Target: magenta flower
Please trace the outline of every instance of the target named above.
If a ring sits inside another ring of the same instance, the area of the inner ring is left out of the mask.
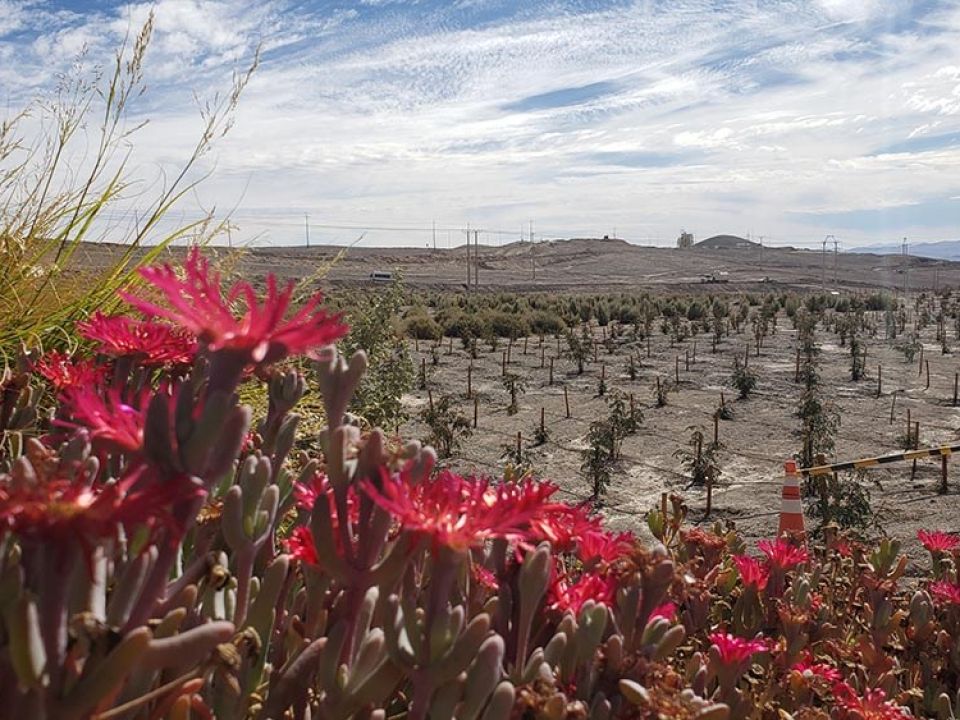
[[[113,357],[131,357],[144,366],[187,365],[192,364],[196,350],[196,338],[179,328],[150,320],[138,320],[123,316],[107,316],[97,312],[89,320],[77,324],[78,332],[84,337],[97,343],[96,353]]]
[[[284,543],[286,552],[305,565],[318,566],[318,557],[315,546],[312,533],[309,527],[303,526],[298,526],[293,531],[290,536]]]
[[[556,573],[548,590],[547,604],[550,609],[563,613],[570,612],[578,617],[585,603],[590,600],[608,607],[612,606],[616,590],[616,578],[609,576],[604,576],[597,573],[588,572],[583,574],[574,582],[570,582],[568,577],[561,573]]]
[[[381,507],[393,515],[405,530],[429,538],[434,549],[444,546],[456,550],[463,550],[480,545],[487,539],[497,538],[528,539],[531,521],[550,507],[548,501],[558,488],[551,483],[529,480],[492,485],[488,479],[465,478],[448,471],[442,471],[433,477],[415,484],[403,473],[384,476],[380,490],[369,479],[362,483],[363,490]]]
[[[91,441],[95,444],[104,445],[108,449],[131,453],[139,452],[142,447],[144,423],[144,414],[141,410],[122,401],[119,390],[113,389],[107,391],[105,399],[98,388],[89,386],[67,388],[61,396],[63,407],[68,410],[70,420],[55,420],[56,424],[70,428],[84,427],[88,430]],[[145,407],[150,399],[146,396],[140,406]]]
[[[572,505],[565,503],[555,503],[531,520],[528,536],[531,543],[535,544],[547,539],[555,552],[569,552],[588,535],[594,533],[603,533],[601,517],[593,513],[589,504]]]
[[[769,577],[769,570],[766,566],[756,559],[745,555],[736,555],[732,557],[733,562],[737,568],[740,578],[744,585],[759,591],[766,587]]]
[[[140,465],[111,484],[96,483],[81,475],[73,478],[43,477],[34,483],[17,483],[8,476],[0,475],[0,538],[7,532],[39,542],[67,545],[75,542],[88,549],[99,539],[115,537],[120,526],[129,527],[167,525],[171,522],[170,503],[196,497],[203,489],[186,478],[156,478],[145,465]]]
[[[342,337],[348,332],[339,315],[329,315],[319,305],[322,299],[321,293],[315,294],[298,310],[288,318],[295,284],[292,280],[283,290],[279,290],[275,276],[268,274],[266,295],[261,302],[250,284],[242,281],[235,284],[223,295],[220,274],[211,272],[207,260],[201,256],[198,247],[190,250],[184,266],[185,276],[182,280],[170,265],[140,269],[141,276],[161,293],[170,307],[164,307],[130,292],[120,293],[125,300],[149,317],[162,317],[198,337],[203,344],[212,351],[228,350],[243,356],[248,363],[271,364],[291,355],[310,354]],[[238,305],[244,308],[239,317],[233,308]]]
[[[926,550],[932,553],[946,553],[960,547],[960,536],[942,531],[937,531],[929,532],[924,530],[920,530],[916,533],[918,539]]]
[[[588,531],[579,539],[579,558],[585,563],[595,560],[605,563],[611,563],[630,553],[636,544],[636,537],[630,532],[615,533],[604,531]]]
[[[832,684],[839,682],[842,678],[840,671],[826,663],[812,661],[811,659],[807,658],[793,665],[791,670],[798,673],[808,679],[819,679]]]
[[[724,632],[714,632],[708,636],[712,646],[717,648],[719,658],[724,665],[737,666],[749,660],[754,654],[768,650],[768,644],[763,640],[747,640]]]
[[[52,351],[42,356],[32,364],[32,369],[39,374],[58,390],[62,390],[71,387],[96,385],[104,379],[107,369],[104,365],[100,365],[89,359],[75,359],[58,351]]]
[[[929,590],[934,599],[940,603],[949,605],[960,606],[960,584],[955,584],[951,582],[942,580],[933,583],[929,586]]]
[[[862,697],[846,682],[836,683],[833,689],[834,697],[841,713],[836,716],[842,720],[912,720],[913,716],[903,708],[887,700],[884,691],[880,689],[868,689]]]
[[[766,556],[771,567],[781,570],[787,570],[809,560],[809,555],[806,549],[795,545],[781,538],[774,540],[759,540],[756,547]]]
[[[650,615],[650,619],[662,618],[671,621],[675,618],[677,609],[676,604],[670,601],[667,601],[654,608]]]

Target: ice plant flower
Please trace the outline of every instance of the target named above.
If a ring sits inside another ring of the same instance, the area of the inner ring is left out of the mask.
[[[837,717],[841,720],[912,720],[913,716],[906,709],[886,700],[886,695],[882,689],[868,689],[862,697],[846,682],[836,683],[833,689],[834,697],[840,713]]]
[[[585,563],[596,561],[609,564],[628,554],[636,544],[636,539],[633,533],[629,532],[614,533],[605,531],[589,531],[582,536],[578,543],[578,556]]]
[[[750,660],[754,654],[768,650],[768,644],[763,640],[749,640],[723,632],[714,632],[708,636],[712,646],[716,648],[720,660],[724,665],[738,666]]]
[[[69,412],[69,419],[55,420],[56,424],[66,427],[82,427],[88,430],[91,441],[111,449],[131,453],[139,452],[142,448],[144,424],[144,414],[141,409],[123,402],[119,391],[115,389],[107,390],[105,398],[99,388],[88,386],[77,386],[65,390],[61,398],[62,406]],[[150,398],[145,397],[142,406],[146,406]]]
[[[589,533],[603,533],[601,517],[592,513],[592,508],[587,504],[572,505],[565,503],[555,503],[530,521],[529,539],[533,545],[547,539],[555,552],[569,552]]]
[[[942,604],[949,605],[960,606],[960,584],[956,584],[948,581],[941,580],[933,583],[929,586],[929,591],[935,600]]]
[[[756,559],[745,555],[736,555],[732,557],[733,562],[737,569],[741,580],[746,587],[759,591],[766,587],[769,577],[769,570],[766,566]]]
[[[318,565],[318,557],[311,530],[306,526],[298,526],[293,531],[289,538],[284,542],[286,550],[293,558],[298,560],[305,565],[314,566]]]
[[[676,604],[670,601],[667,601],[654,608],[650,615],[650,620],[661,618],[672,621],[675,618],[677,609]]]
[[[292,355],[310,354],[346,335],[347,329],[339,315],[330,315],[320,306],[322,294],[316,293],[289,317],[295,284],[292,280],[282,289],[278,288],[276,277],[271,274],[266,277],[266,296],[260,301],[252,285],[244,281],[237,282],[223,294],[220,274],[211,271],[208,261],[202,257],[198,247],[190,250],[184,266],[184,278],[180,278],[170,265],[148,267],[140,270],[141,276],[161,294],[167,303],[166,307],[128,291],[120,294],[126,301],[149,317],[164,318],[192,334],[211,352],[229,351],[248,363],[269,364]],[[244,307],[238,318],[235,308],[238,304]]]
[[[449,471],[443,471],[421,482],[413,483],[405,473],[385,474],[379,489],[369,480],[363,480],[362,488],[378,505],[393,515],[403,529],[428,539],[434,551],[443,546],[460,552],[478,546],[490,538],[528,539],[531,521],[549,507],[548,501],[558,488],[551,483],[528,480],[492,485],[489,479],[461,477]]]
[[[89,548],[99,539],[115,537],[119,527],[153,526],[170,521],[169,507],[173,502],[194,497],[203,490],[186,479],[167,478],[160,480],[142,465],[112,483],[95,483],[83,476],[67,479],[55,477],[30,483],[15,481],[12,477],[0,475],[0,537],[10,532],[20,538],[59,545],[65,549],[73,543]]]
[[[791,668],[792,671],[799,674],[807,681],[817,680],[821,680],[832,685],[839,682],[842,678],[840,671],[827,663],[819,662],[815,662],[808,658],[794,664]]]
[[[58,351],[52,351],[40,357],[32,366],[33,370],[49,382],[55,389],[60,390],[77,386],[88,386],[100,383],[106,375],[107,368],[89,359],[75,359]]]
[[[616,581],[614,577],[604,576],[597,573],[587,572],[582,574],[576,581],[570,582],[569,578],[562,573],[555,573],[548,591],[547,604],[549,608],[563,614],[569,612],[578,617],[585,603],[590,600],[611,607],[616,591]]]
[[[788,570],[809,560],[809,554],[806,549],[793,544],[781,538],[774,540],[761,540],[757,542],[758,549],[766,556],[771,567],[781,570]]]
[[[929,532],[924,530],[920,530],[916,533],[918,539],[926,550],[932,553],[945,553],[950,552],[960,547],[960,536],[942,531],[935,531]]]
[[[95,352],[116,358],[127,357],[135,359],[139,364],[148,366],[187,365],[193,362],[196,349],[196,338],[179,328],[152,320],[139,320],[124,316],[107,316],[98,312],[87,320],[77,324],[77,330],[84,337],[97,343]]]

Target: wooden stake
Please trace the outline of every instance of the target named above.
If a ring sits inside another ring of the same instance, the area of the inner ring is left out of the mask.
[[[690,355],[689,351],[685,351],[685,371],[689,373],[690,367]]]
[[[503,351],[502,356],[502,374],[504,377],[507,373],[506,369],[507,363],[507,353]]]
[[[522,431],[517,431],[516,452],[516,459],[519,464],[522,460]]]
[[[415,337],[415,348],[416,352],[419,352],[419,338],[417,337]]]
[[[919,421],[914,422],[914,436],[913,449],[919,449]],[[911,481],[915,479],[916,474],[917,470],[917,461],[915,458],[912,463],[911,476]]]
[[[930,385],[930,369],[929,360],[925,360],[926,378],[926,384],[925,389],[929,389]]]
[[[478,397],[474,395],[473,416],[473,428],[477,428],[478,424]]]
[[[529,337],[524,337],[524,343],[523,354],[525,355],[529,354],[527,353],[528,341]]]
[[[509,365],[512,359],[512,352],[513,338],[509,338],[508,345],[506,356],[506,361]]]
[[[472,398],[473,395],[472,390],[472,364],[468,365],[467,372],[467,399]]]
[[[545,409],[541,406],[540,415],[540,433],[542,438],[545,431]]]
[[[675,358],[675,381],[678,386],[680,382],[679,367],[679,354]]]
[[[563,389],[565,406],[565,410],[566,418],[571,418],[570,410],[568,392],[567,386],[564,384]]]
[[[593,343],[593,361],[597,363],[598,357],[598,345],[595,340]]]
[[[953,395],[952,405],[957,407],[958,401],[958,390],[960,390],[960,373],[955,372],[954,390]]]
[[[798,346],[796,353],[795,368],[795,383],[800,383],[800,366],[801,352]]]
[[[542,345],[541,348],[541,360],[540,369],[543,369],[545,366],[545,349]]]
[[[428,388],[428,405],[431,412],[434,410],[434,405],[432,393],[432,389]]]
[[[941,455],[941,482],[939,490],[939,494],[946,494],[948,491],[948,455]]]
[[[924,348],[921,343],[920,351],[918,369],[918,376],[922,375],[923,371],[924,363]]]
[[[898,392],[896,389],[893,394],[890,413],[889,424],[892,425],[894,421],[894,416],[897,397]]]
[[[694,340],[692,351],[691,359],[694,364],[696,360],[697,341],[695,340]]]
[[[551,385],[553,384],[553,373],[554,359],[552,358],[550,359],[549,370],[549,377],[548,384]]]
[[[601,381],[605,381],[606,374],[605,369],[605,364],[601,364]]]
[[[713,420],[714,427],[713,438],[713,443],[716,447],[719,443],[719,416],[715,413]]]

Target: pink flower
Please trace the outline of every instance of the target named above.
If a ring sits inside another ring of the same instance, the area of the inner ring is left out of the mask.
[[[572,505],[565,503],[555,503],[531,520],[528,538],[534,544],[544,540],[549,541],[554,552],[569,552],[590,533],[603,533],[601,516],[593,514],[589,504]]]
[[[590,600],[608,607],[612,605],[616,590],[616,579],[610,576],[605,577],[595,573],[584,573],[574,582],[569,582],[569,578],[561,573],[556,573],[548,590],[547,604],[550,609],[563,613],[570,612],[578,616],[585,603]]]
[[[169,523],[171,519],[169,511],[171,503],[196,496],[203,489],[186,478],[168,477],[159,479],[143,464],[109,484],[97,483],[82,475],[69,478],[42,477],[33,483],[16,483],[12,477],[0,475],[0,537],[9,531],[21,538],[29,538],[40,542],[61,544],[78,543],[85,548],[91,547],[98,539],[115,537],[120,526],[131,528]]]
[[[489,569],[479,564],[474,562],[471,566],[472,577],[478,585],[492,592],[496,592],[499,588],[499,582],[495,573]]]
[[[818,662],[814,662],[808,658],[797,663],[792,666],[791,670],[811,679],[817,678],[832,684],[839,682],[842,678],[841,674],[837,669],[826,663]]]
[[[732,557],[733,562],[737,568],[740,578],[744,585],[759,591],[766,587],[769,577],[769,569],[757,560],[749,556],[741,555],[736,555]]]
[[[769,650],[766,640],[747,640],[724,632],[714,632],[708,636],[712,646],[717,648],[720,660],[724,665],[737,666],[749,660],[754,654]]]
[[[89,319],[76,325],[81,336],[98,343],[96,350],[99,354],[115,357],[133,357],[139,364],[147,366],[187,365],[193,362],[196,349],[196,339],[179,328],[149,320],[138,320],[123,316],[106,316],[98,312]]]
[[[482,544],[485,540],[495,538],[528,539],[531,521],[549,508],[548,500],[558,488],[551,483],[529,480],[492,485],[488,479],[465,478],[448,471],[444,471],[415,485],[404,473],[384,476],[380,490],[367,479],[362,484],[364,491],[381,507],[394,515],[404,530],[429,538],[434,549],[443,546],[461,551]]]
[[[920,529],[917,533],[917,537],[925,549],[932,553],[937,552],[943,553],[952,551],[960,546],[960,536],[942,531],[936,531],[930,532]]]
[[[223,296],[219,273],[212,273],[207,260],[201,256],[198,247],[190,250],[184,266],[185,276],[182,280],[170,265],[140,269],[140,275],[163,295],[169,307],[163,307],[130,292],[120,293],[125,300],[149,317],[163,317],[198,337],[211,351],[228,350],[242,355],[248,363],[269,364],[291,355],[308,354],[335,341],[347,333],[347,329],[338,315],[329,315],[319,305],[323,296],[318,292],[288,318],[295,284],[292,280],[283,290],[278,290],[276,278],[272,274],[267,276],[266,297],[260,303],[252,286],[246,282],[237,282]],[[238,302],[245,309],[238,318],[233,308]]]
[[[298,560],[303,564],[313,566],[318,565],[318,558],[311,530],[305,526],[297,526],[289,537],[285,542],[286,551],[294,558]]]
[[[62,407],[69,411],[70,420],[55,420],[56,424],[67,427],[83,427],[89,431],[90,439],[96,444],[105,444],[108,448],[131,453],[137,452],[142,448],[144,424],[144,415],[143,411],[122,401],[119,390],[113,389],[106,392],[106,399],[96,387],[85,386],[67,388],[62,395]],[[145,407],[150,398],[146,395],[140,406]]]
[[[886,700],[886,695],[882,689],[868,689],[863,697],[858,696],[855,690],[845,682],[835,684],[833,692],[837,704],[842,713],[837,716],[842,720],[912,720],[913,716],[903,708]]]
[[[658,606],[651,612],[650,619],[661,618],[669,620],[674,620],[676,613],[676,606],[673,602],[667,601]]]
[[[955,584],[948,581],[938,581],[933,583],[929,586],[929,590],[934,599],[943,604],[960,606],[960,584]]]
[[[613,533],[605,531],[589,531],[579,539],[579,558],[585,563],[597,559],[604,563],[611,563],[628,554],[636,546],[636,537],[630,532]]]
[[[757,547],[767,558],[772,567],[782,570],[787,570],[809,560],[809,555],[806,549],[795,545],[779,537],[776,541],[764,540],[758,541]]]
[[[87,386],[99,384],[105,376],[107,368],[88,359],[74,359],[64,353],[53,351],[44,355],[32,364],[32,368],[58,390],[76,386]]]

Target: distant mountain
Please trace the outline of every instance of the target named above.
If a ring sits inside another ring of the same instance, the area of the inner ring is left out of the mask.
[[[716,235],[695,243],[693,247],[699,249],[720,250],[737,249],[757,247],[758,244],[746,239],[737,236],[729,235]]]
[[[913,256],[956,261],[960,260],[960,240],[948,240],[944,241],[910,244],[908,248],[909,254]],[[848,252],[879,254],[901,254],[902,250],[900,244],[892,244],[888,245],[879,245],[851,248]]]

